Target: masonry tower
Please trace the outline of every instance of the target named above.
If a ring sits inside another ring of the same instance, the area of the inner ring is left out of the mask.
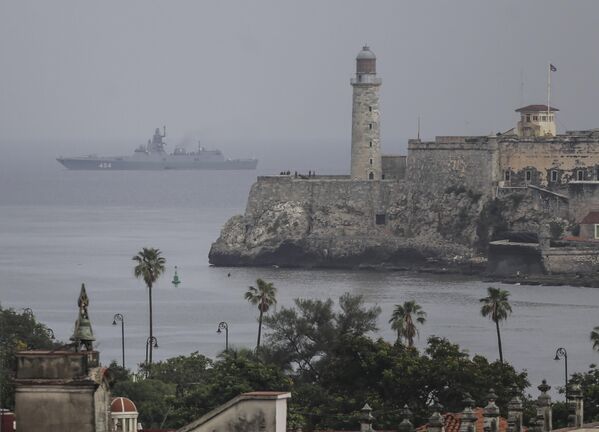
[[[382,80],[376,76],[376,55],[365,45],[356,58],[356,76],[350,80],[353,88],[352,129],[351,164],[351,178],[357,180],[380,180],[382,176],[382,167],[380,145],[380,133],[379,90]]]

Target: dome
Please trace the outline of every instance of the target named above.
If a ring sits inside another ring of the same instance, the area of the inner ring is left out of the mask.
[[[118,397],[112,401],[110,409],[111,413],[138,413],[135,405],[130,399],[122,397]]]
[[[373,53],[367,45],[365,45],[362,50],[358,54],[356,58],[358,60],[375,60],[376,58],[375,54]]]

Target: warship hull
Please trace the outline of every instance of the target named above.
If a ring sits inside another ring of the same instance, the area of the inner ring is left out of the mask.
[[[209,160],[208,161],[197,158],[178,157],[175,155],[170,155],[160,158],[103,158],[87,157],[59,158],[56,160],[69,170],[97,170],[101,171],[122,170],[252,170],[256,168],[258,162],[257,159],[226,159],[221,161]]]
[[[56,160],[69,170],[95,170],[102,171],[125,170],[252,170],[256,168],[258,159],[233,159],[225,158],[220,150],[207,150],[198,144],[198,152],[188,152],[183,148],[179,147],[175,148],[174,152],[169,154],[165,150],[166,144],[163,139],[166,135],[166,126],[161,133],[157,127],[153,136],[146,145],[139,146],[131,156],[123,156],[101,157],[94,155],[66,158],[60,157]]]

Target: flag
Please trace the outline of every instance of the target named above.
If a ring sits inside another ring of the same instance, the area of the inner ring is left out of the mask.
[[[550,64],[550,71],[552,72],[556,72],[557,70],[557,68],[552,64]]]

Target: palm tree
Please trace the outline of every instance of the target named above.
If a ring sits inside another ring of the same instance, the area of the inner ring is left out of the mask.
[[[403,338],[407,341],[408,347],[413,347],[414,343],[414,337],[418,335],[417,324],[424,324],[426,321],[426,313],[421,309],[423,308],[413,300],[405,302],[403,305],[397,304],[388,323],[391,323],[391,328],[397,332],[397,340],[399,341]]]
[[[598,351],[599,351],[599,326],[595,327],[594,326],[593,330],[590,335],[591,342],[593,343],[593,348]]]
[[[153,322],[152,299],[152,287],[159,277],[164,273],[166,260],[161,256],[161,252],[159,249],[149,248],[142,248],[137,255],[132,258],[137,264],[134,268],[134,276],[139,279],[143,279],[148,288],[149,300],[149,340],[153,340]],[[152,364],[152,352],[153,344],[149,343],[149,363]]]
[[[256,282],[257,287],[250,286],[244,297],[250,304],[258,306],[259,313],[259,324],[257,342],[257,350],[259,349],[260,345],[263,314],[267,312],[272,305],[276,303],[276,289],[272,283],[268,283],[261,279],[257,279]]]
[[[500,362],[503,363],[503,359],[502,346],[499,326],[499,322],[507,319],[508,316],[512,313],[512,309],[508,299],[510,295],[509,291],[491,287],[488,287],[487,292],[488,296],[479,300],[483,304],[481,310],[482,317],[489,317],[496,325]]]

